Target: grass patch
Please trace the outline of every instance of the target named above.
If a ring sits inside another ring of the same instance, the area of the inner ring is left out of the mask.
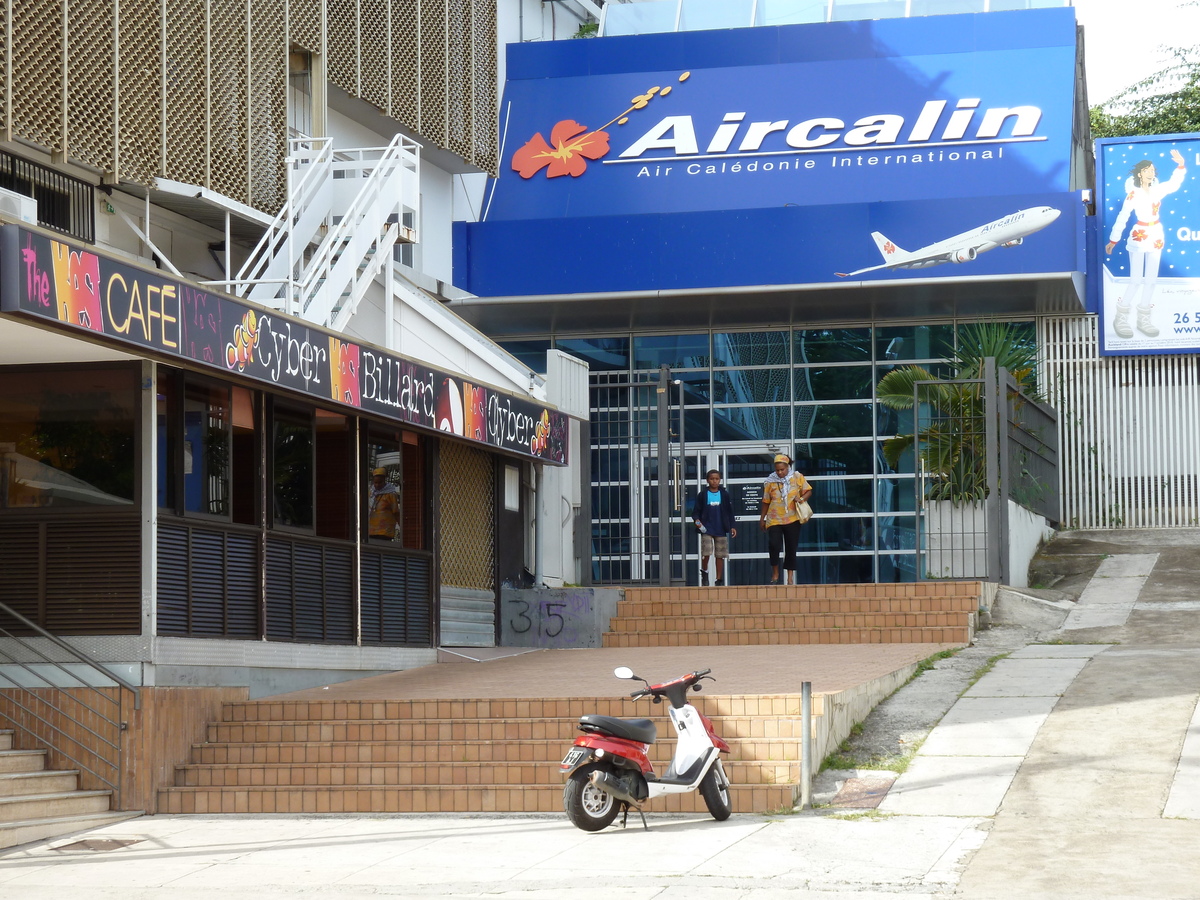
[[[906,682],[906,684],[935,667],[937,662],[955,656],[960,651],[957,649],[948,649],[935,654],[919,661],[913,674]]]
[[[967,685],[960,694],[960,697],[964,694],[989,672],[991,671],[998,662],[1008,657],[1011,653],[1004,653],[990,657],[972,676]]]
[[[878,821],[892,818],[894,814],[879,811],[875,809],[852,813],[838,813],[830,814],[826,817],[846,821]]]
[[[837,749],[828,755],[817,768],[817,772],[829,769],[858,769],[881,770],[903,773],[908,767],[920,746],[921,742],[905,747],[904,752],[898,755],[875,755],[864,757],[857,754],[852,747],[852,741],[863,733],[863,723],[859,722],[852,726],[849,736],[841,742]],[[914,680],[935,667],[938,662],[957,655],[958,649],[944,650],[918,661],[912,675],[892,693],[889,697]]]

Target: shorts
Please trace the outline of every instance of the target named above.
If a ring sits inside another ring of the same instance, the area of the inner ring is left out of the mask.
[[[715,556],[718,558],[728,558],[729,554],[728,547],[728,536],[715,537],[709,534],[705,533],[700,535],[701,557]]]

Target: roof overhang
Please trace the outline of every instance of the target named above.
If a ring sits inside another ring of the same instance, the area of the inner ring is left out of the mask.
[[[448,304],[468,321],[494,338],[574,333],[776,327],[840,322],[919,318],[1006,317],[1080,313],[1084,311],[1084,278],[1081,272],[1054,273],[811,284],[738,286],[724,288],[456,299]]]

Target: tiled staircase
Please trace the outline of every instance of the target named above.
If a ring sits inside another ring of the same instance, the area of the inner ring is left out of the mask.
[[[193,746],[191,763],[177,769],[176,786],[160,791],[158,810],[164,813],[257,812],[370,812],[561,811],[563,779],[556,765],[575,738],[578,718],[586,712],[629,717],[662,712],[662,708],[610,698],[539,699],[499,699],[468,701],[328,702],[291,703],[266,701],[226,704],[223,721],[209,725],[207,743]],[[695,702],[733,747],[727,762],[734,811],[764,811],[792,805],[799,773],[800,697],[697,697]],[[665,768],[675,741],[666,715],[654,716],[662,741],[651,748],[657,770]],[[654,810],[702,811],[699,795],[685,794],[654,801]]]
[[[563,779],[557,764],[576,735],[579,715],[593,713],[627,717],[654,715],[661,741],[651,749],[657,771],[664,769],[676,742],[663,708],[606,697],[548,699],[251,701],[224,704],[222,721],[208,725],[207,743],[193,746],[189,763],[177,768],[174,786],[159,791],[159,813],[244,813],[561,811]],[[978,583],[937,582],[928,584],[629,590],[603,641],[606,647],[651,647],[772,644],[968,644],[982,591]],[[726,760],[734,812],[762,812],[793,806],[799,794],[800,695],[699,695],[692,699],[733,747]],[[656,799],[651,810],[703,812],[703,799],[692,793]],[[840,741],[852,723],[844,703],[829,713],[837,728],[817,724],[814,730]],[[857,719],[904,679],[901,673],[857,706]],[[825,696],[813,696],[814,717],[825,714]]]
[[[78,771],[49,771],[45,769],[46,750],[12,750],[14,731],[0,729],[0,848],[98,827],[127,818],[134,814],[110,811],[111,790],[78,790]]]
[[[970,643],[981,594],[978,582],[923,582],[911,584],[805,585],[789,587],[659,588],[626,589],[625,598],[602,641],[605,647],[707,646],[719,645],[907,643]]]

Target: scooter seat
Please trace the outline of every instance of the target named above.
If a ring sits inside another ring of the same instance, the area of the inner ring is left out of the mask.
[[[657,732],[655,724],[649,719],[624,719],[600,715],[585,715],[580,718],[579,723],[581,730],[590,732],[599,731],[618,737],[649,744],[655,743]]]

